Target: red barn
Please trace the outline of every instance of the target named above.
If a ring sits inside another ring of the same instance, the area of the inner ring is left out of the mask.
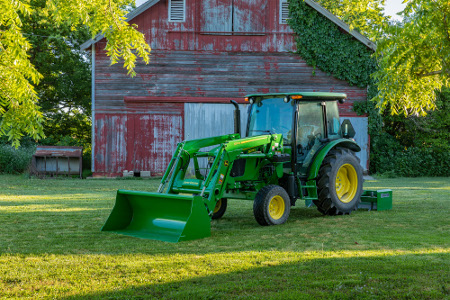
[[[232,133],[233,123],[229,99],[242,100],[245,94],[305,91],[342,92],[348,94],[348,102],[340,107],[341,116],[349,117],[358,131],[357,141],[364,150],[360,154],[363,167],[367,170],[368,154],[367,117],[358,117],[350,110],[354,101],[367,101],[367,89],[356,87],[325,73],[308,66],[295,52],[296,48],[294,33],[286,23],[287,13],[287,0],[150,0],[129,14],[129,23],[136,23],[152,48],[150,64],[136,63],[137,76],[131,79],[119,63],[110,67],[110,61],[104,50],[106,41],[100,36],[83,44],[82,49],[92,48],[92,119],[93,123],[92,170],[95,176],[118,176],[125,170],[139,172],[150,171],[153,176],[163,173],[178,142],[187,139]],[[327,21],[333,22],[371,49],[375,47],[368,39],[355,32],[350,32],[348,26],[313,1],[305,2],[327,17]],[[247,116],[244,112],[242,118],[244,124]]]

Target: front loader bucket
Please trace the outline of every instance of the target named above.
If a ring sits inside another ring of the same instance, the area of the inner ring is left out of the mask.
[[[115,205],[110,215],[101,231],[111,231],[116,233],[140,238],[157,240],[170,242],[174,242],[204,238],[210,236],[210,217],[209,217],[201,196],[191,196],[122,190],[118,190]]]

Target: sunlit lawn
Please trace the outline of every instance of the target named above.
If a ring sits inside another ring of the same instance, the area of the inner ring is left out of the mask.
[[[5,299],[16,298],[70,298],[99,299],[161,298],[220,299],[232,298],[279,299],[319,298],[348,299],[390,298],[397,299],[426,298],[441,299],[450,298],[450,178],[382,179],[366,182],[364,187],[373,189],[390,188],[394,190],[394,209],[390,211],[357,211],[348,216],[324,217],[313,208],[305,208],[300,203],[293,209],[286,225],[262,228],[254,221],[251,201],[230,201],[228,210],[222,220],[212,221],[212,236],[205,239],[174,244],[133,238],[99,231],[114,205],[116,189],[121,188],[154,192],[159,182],[155,180],[44,180],[2,175],[0,179],[0,297]]]

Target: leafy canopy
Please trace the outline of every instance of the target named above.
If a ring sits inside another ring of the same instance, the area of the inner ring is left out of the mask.
[[[71,25],[66,23],[56,24],[46,17],[45,9],[47,0],[30,0],[32,11],[30,15],[23,17],[22,31],[32,46],[29,52],[30,60],[37,70],[44,78],[34,87],[39,97],[38,104],[44,117],[43,130],[46,137],[39,142],[43,144],[52,144],[65,142],[67,146],[68,137],[70,137],[86,150],[90,148],[91,138],[91,72],[90,63],[85,51],[80,49],[80,45],[90,38],[90,34],[86,26],[78,26],[76,31],[71,30]],[[24,138],[20,143],[23,144]]]
[[[383,10],[384,0],[342,0],[338,1],[328,0],[318,0],[316,1],[354,28],[377,43],[376,56],[378,67],[372,78],[378,87],[378,92],[373,99],[381,111],[388,110],[393,114],[414,115],[425,115],[427,111],[437,108],[436,104],[438,92],[444,87],[449,85],[450,65],[450,0],[405,0],[406,8],[401,14],[403,18],[403,22],[389,22],[389,17],[385,16]]]
[[[450,66],[450,2],[443,0],[409,0],[403,13],[403,22],[385,27],[385,36],[379,40],[376,54],[380,67],[373,77],[377,80],[379,92],[374,99],[381,109],[390,108],[393,114],[403,113],[405,115],[425,115],[427,110],[436,109],[437,92],[449,84]]]
[[[13,145],[18,146],[20,138],[25,134],[39,140],[43,135],[43,117],[37,104],[38,97],[34,86],[43,78],[30,61],[29,52],[32,47],[22,31],[24,17],[30,15],[32,11],[28,0],[0,0],[0,62],[0,136],[6,135]],[[74,30],[83,25],[88,26],[92,37],[102,33],[108,41],[106,49],[113,65],[122,59],[129,75],[135,76],[134,70],[136,58],[135,52],[148,64],[150,48],[146,42],[143,34],[138,31],[135,25],[129,25],[126,21],[126,9],[131,3],[135,4],[133,0],[112,0],[108,1],[100,0],[47,0],[43,15],[52,23],[68,25]]]
[[[374,41],[378,39],[382,34],[384,25],[388,22],[389,17],[384,15],[384,10],[385,0],[338,0],[340,1],[332,0],[317,0],[315,1],[349,25],[351,29],[356,30],[370,39]]]

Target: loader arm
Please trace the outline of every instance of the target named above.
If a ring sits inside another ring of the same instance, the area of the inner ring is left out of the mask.
[[[125,235],[142,238],[173,242],[196,239],[210,236],[210,222],[216,204],[223,196],[226,189],[234,189],[239,190],[240,184],[234,179],[230,179],[230,172],[235,161],[240,158],[248,160],[270,160],[276,152],[282,152],[282,135],[278,134],[252,137],[241,139],[239,134],[232,134],[210,138],[185,141],[179,144],[162,179],[157,193],[118,190],[114,208],[101,231],[110,231]],[[201,174],[197,158],[210,158],[210,168],[206,175]],[[193,160],[195,178],[190,178],[188,171],[189,163]],[[248,153],[247,149],[261,149],[252,153]],[[254,172],[252,179],[257,179],[258,172]]]
[[[236,186],[235,180],[231,179],[230,175],[234,162],[238,159],[256,160],[271,159],[276,151],[281,152],[282,146],[282,135],[278,134],[272,135],[265,135],[240,139],[238,134],[220,136],[206,139],[194,140],[181,143],[172,160],[174,165],[172,169],[168,168],[162,180],[161,184],[165,189],[165,194],[193,194],[202,196],[206,205],[208,214],[211,215],[218,200],[222,198],[225,189],[234,189]],[[206,157],[213,158],[209,171],[206,177],[201,176],[196,159],[199,157]],[[196,178],[187,178],[186,175],[190,160],[194,160],[194,165]],[[251,153],[243,153],[248,149],[253,149],[263,147],[263,151],[259,151]],[[215,147],[208,151],[199,151],[207,147]],[[250,176],[255,180],[256,172],[253,172]],[[164,186],[167,181],[167,187]]]

